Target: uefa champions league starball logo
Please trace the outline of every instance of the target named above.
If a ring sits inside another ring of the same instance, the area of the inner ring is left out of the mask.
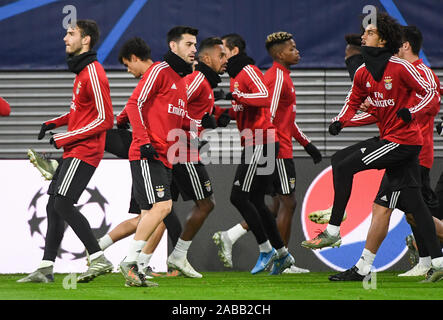
[[[86,188],[84,194],[76,206],[79,211],[87,217],[94,235],[97,239],[107,234],[111,227],[111,223],[107,224],[105,206],[108,202],[96,187],[94,189]],[[40,249],[44,250],[44,246],[46,234],[47,217],[46,210],[48,195],[40,188],[33,197],[28,207],[28,212],[30,216],[28,223],[30,230],[30,234],[32,238],[38,241]],[[57,258],[64,258],[67,256],[72,260],[80,259],[86,256],[86,251],[82,245],[82,249],[75,248],[71,248],[71,245],[66,245],[63,240],[57,254]],[[65,221],[64,233],[72,233],[73,232]],[[86,196],[86,201],[82,202],[80,201]]]

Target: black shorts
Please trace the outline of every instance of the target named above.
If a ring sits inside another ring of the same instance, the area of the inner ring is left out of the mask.
[[[418,156],[422,146],[398,144],[387,140],[381,140],[376,137],[358,143],[339,151],[331,159],[334,171],[339,165],[341,170],[349,170],[355,173],[366,170],[373,169],[386,169],[386,174],[390,187],[392,191],[398,191],[407,187],[420,187],[420,173],[418,161]]]
[[[132,187],[133,195],[137,202],[141,210],[149,210],[152,208],[152,204],[159,202],[166,201],[171,199],[171,193],[170,189],[171,183],[171,170],[165,166],[160,160],[134,160],[130,162],[131,172],[133,183]]]
[[[184,201],[193,200],[201,200],[210,197],[213,193],[213,188],[207,171],[204,165],[201,163],[185,162],[187,163],[178,163],[173,166],[172,175],[172,181],[171,192],[173,201],[177,201],[180,193]]]
[[[241,163],[237,166],[233,186],[241,189],[241,191],[249,193],[254,180],[257,175],[268,176],[272,181],[272,177],[276,168],[276,157],[278,153],[279,143],[274,144],[256,145],[252,147],[243,148],[241,158]]]
[[[384,207],[393,209],[397,208],[405,212],[405,209],[400,204],[398,200],[401,195],[401,191],[392,191],[386,174],[383,177],[379,190],[374,201],[376,203]],[[430,169],[422,166],[420,166],[421,192],[425,203],[428,207],[434,216],[438,213],[439,206],[439,202],[435,193],[432,189],[430,185]]]
[[[273,183],[269,185],[269,189],[268,187],[266,193],[272,196],[279,195],[288,195],[294,192],[296,187],[296,174],[295,165],[293,159],[276,159],[276,169],[273,175]]]
[[[48,189],[48,195],[60,195],[70,199],[77,203],[81,195],[87,186],[95,171],[95,167],[77,158],[64,158],[59,164]]]

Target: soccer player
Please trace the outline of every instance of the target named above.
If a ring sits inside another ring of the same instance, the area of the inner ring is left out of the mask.
[[[399,204],[407,211],[413,214],[417,227],[432,258],[432,265],[430,281],[436,281],[443,277],[443,257],[430,213],[418,188],[420,182],[418,162],[418,155],[423,144],[423,138],[416,119],[422,112],[426,112],[439,98],[437,91],[424,81],[415,68],[408,62],[393,56],[401,45],[401,27],[393,18],[383,13],[377,13],[377,25],[368,24],[362,37],[362,52],[365,63],[356,72],[352,87],[342,110],[329,126],[329,133],[336,136],[342,128],[344,123],[353,117],[363,101],[369,96],[374,107],[372,113],[377,119],[377,124],[381,134],[379,138],[373,138],[356,144],[336,153],[332,159],[334,190],[334,201],[330,221],[326,229],[313,239],[302,242],[302,246],[313,249],[337,246],[341,245],[340,226],[351,191],[353,176],[358,172],[370,169],[386,169],[390,188]],[[422,97],[417,104],[411,106],[410,97],[416,93]]]
[[[237,34],[229,34],[222,37],[228,59],[227,71],[230,77],[230,92],[226,95],[231,101],[235,115],[237,126],[241,136],[242,149],[241,163],[237,167],[230,198],[231,203],[237,208],[253,233],[259,246],[260,255],[251,273],[256,274],[264,270],[273,263],[271,274],[279,274],[286,268],[294,263],[294,259],[285,246],[278,231],[275,219],[265,204],[265,196],[266,188],[272,181],[272,175],[275,168],[275,163],[279,148],[278,138],[275,127],[272,123],[270,114],[271,98],[262,73],[254,64],[254,60],[245,54],[246,44],[243,38]]]
[[[276,127],[280,146],[277,158],[277,168],[274,172],[273,183],[273,191],[278,195],[274,198],[279,202],[276,214],[277,220],[277,225],[281,236],[287,248],[290,236],[293,215],[296,205],[295,193],[296,179],[295,167],[293,161],[292,136],[298,141],[312,157],[315,163],[320,162],[322,158],[321,154],[317,149],[298,127],[295,121],[295,114],[296,98],[294,85],[290,76],[290,66],[298,63],[300,58],[299,52],[296,47],[292,34],[285,32],[278,32],[268,35],[265,45],[274,62],[272,66],[264,75],[264,81],[269,90],[272,97],[271,110],[271,120]],[[213,239],[219,247],[219,255],[226,267],[232,267],[232,244],[248,231],[247,223],[243,222],[226,231],[214,233]],[[291,265],[288,271],[294,273],[306,272],[307,270]]]
[[[126,257],[120,264],[120,270],[126,280],[126,285],[133,286],[146,286],[146,281],[138,269],[137,263],[140,253],[148,239],[166,216],[170,213],[172,205],[171,194],[171,171],[174,160],[175,154],[169,154],[168,149],[174,144],[169,134],[182,128],[182,122],[186,112],[187,95],[185,82],[183,77],[192,72],[192,64],[195,58],[197,29],[185,26],[178,26],[171,29],[167,35],[167,43],[170,49],[164,57],[164,61],[154,63],[145,73],[126,104],[125,109],[133,129],[133,138],[129,153],[129,157],[133,182],[134,195],[141,210],[141,217]]]
[[[64,40],[66,47],[68,69],[76,74],[73,91],[70,112],[42,124],[38,139],[43,139],[46,131],[65,125],[69,126],[67,132],[55,134],[51,137],[50,142],[54,147],[64,149],[62,162],[58,167],[48,190],[49,198],[47,206],[48,223],[43,260],[37,270],[18,282],[48,282],[53,281],[53,265],[64,234],[64,222],[66,221],[83,243],[90,255],[91,262],[87,271],[78,276],[77,282],[87,282],[102,274],[112,271],[113,266],[105,257],[93,234],[87,219],[73,206],[77,202],[103,157],[106,131],[112,127],[113,121],[113,112],[108,81],[104,69],[97,60],[96,54],[92,49],[99,39],[99,31],[96,22],[91,20],[78,20],[76,24],[69,27]]]
[[[370,271],[377,252],[388,231],[391,214],[394,208],[391,202],[393,195],[389,188],[388,175],[384,175],[380,188],[373,205],[371,224],[367,236],[365,248],[360,259],[355,266],[341,273],[328,277],[333,281],[358,281],[363,279]],[[421,186],[421,193],[426,204],[432,214],[438,235],[443,227],[439,217],[440,213],[438,199],[431,187],[429,173],[434,160],[433,149],[433,130],[434,118],[440,109],[440,101],[435,101],[428,111],[416,118],[425,141],[419,155]],[[398,57],[406,60],[412,64],[424,79],[428,83],[436,90],[439,86],[438,78],[431,69],[426,66],[418,56],[423,40],[421,33],[416,26],[402,27],[402,45],[399,50]],[[407,272],[398,276],[418,276],[425,275],[431,267],[431,259],[425,246],[423,239],[419,233],[410,213],[406,213],[407,219],[411,226],[417,244],[419,255],[419,260],[417,265]],[[364,113],[351,119],[344,126],[355,126],[376,123],[377,119],[368,113]],[[417,102],[417,97],[411,96],[412,102]]]
[[[187,253],[194,237],[214,207],[215,203],[213,192],[213,187],[206,169],[200,158],[198,147],[192,145],[188,145],[184,154],[179,156],[178,163],[173,165],[172,175],[173,179],[172,200],[176,202],[180,193],[184,201],[193,200],[195,204],[192,208],[184,226],[183,231],[167,261],[168,267],[182,272],[186,277],[201,278],[201,274],[194,269],[187,259]],[[188,88],[187,95],[187,114],[183,123],[183,128],[191,133],[189,139],[197,138],[203,128],[214,129],[217,125],[226,126],[229,122],[230,118],[223,113],[216,119],[213,114],[215,110],[213,89],[221,82],[220,74],[225,72],[227,61],[226,55],[222,40],[216,37],[212,37],[203,40],[199,46],[198,55],[198,62],[193,73],[185,77],[186,84]]]
[[[0,116],[9,116],[11,110],[10,107],[9,103],[1,97],[0,98]]]

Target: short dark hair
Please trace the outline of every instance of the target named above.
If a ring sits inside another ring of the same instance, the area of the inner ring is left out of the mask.
[[[415,26],[403,26],[402,29],[402,42],[409,42],[410,45],[413,53],[418,56],[423,42],[423,37],[421,31]]]
[[[246,47],[246,43],[244,39],[238,34],[234,33],[230,33],[232,34],[227,34],[221,37],[222,40],[225,40],[226,46],[231,50],[233,50],[236,46],[239,50],[239,53],[245,53]]]
[[[361,34],[353,33],[349,34],[346,34],[344,38],[345,38],[346,43],[349,45],[358,46],[360,47],[361,45]]]
[[[267,36],[265,43],[265,46],[268,52],[270,52],[271,48],[276,45],[283,43],[294,38],[292,34],[287,32],[279,31],[280,32],[275,32]]]
[[[402,44],[402,28],[398,21],[384,12],[379,12],[377,9],[376,20],[376,24],[377,32],[380,38],[386,41],[385,48],[393,54],[397,53]]]
[[[190,34],[196,36],[198,35],[198,29],[192,27],[186,26],[176,26],[169,30],[167,34],[167,42],[168,46],[171,41],[177,42],[181,40],[184,33],[185,34]]]
[[[118,59],[121,64],[123,64],[123,58],[130,60],[132,54],[134,55],[143,61],[146,61],[151,58],[151,50],[144,40],[139,37],[133,37],[125,42],[121,48],[119,52]]]
[[[90,50],[98,43],[100,35],[99,29],[97,24],[94,20],[90,20],[86,19],[87,20],[77,20],[75,25],[79,28],[82,39],[86,36],[90,36]]]
[[[221,38],[217,37],[209,37],[200,42],[200,44],[198,50],[199,54],[203,52],[208,49],[210,49],[217,45],[223,45]]]

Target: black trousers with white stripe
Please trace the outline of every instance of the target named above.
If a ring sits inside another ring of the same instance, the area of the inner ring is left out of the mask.
[[[277,227],[275,218],[268,208],[265,203],[265,195],[267,187],[272,184],[273,172],[275,169],[275,159],[278,153],[279,143],[275,144],[261,145],[254,146],[248,157],[248,151],[244,149],[242,153],[242,163],[238,165],[235,176],[230,198],[231,203],[235,206],[245,220],[256,239],[259,245],[269,240],[272,246],[277,249],[281,249],[284,245]],[[262,163],[264,159],[268,159],[266,163]],[[272,151],[275,156],[270,156]],[[268,170],[264,169],[267,165]]]
[[[334,197],[333,209],[331,215],[330,224],[340,226],[352,189],[353,177],[356,173],[371,169],[386,169],[386,174],[389,184],[391,190],[396,196],[405,210],[413,214],[416,221],[418,230],[425,238],[424,240],[432,258],[443,256],[440,247],[435,231],[435,227],[429,210],[424,201],[420,190],[421,182],[418,160],[418,156],[422,146],[407,145],[403,145],[380,139],[376,137],[358,143],[336,153],[331,159],[333,171]]]
[[[49,260],[54,261],[62,240],[64,232],[64,220],[69,225],[85,246],[90,254],[100,251],[100,248],[88,221],[74,205],[78,200],[88,184],[94,173],[96,168],[81,160],[76,158],[66,158],[61,161],[54,175],[48,191],[50,197],[47,207],[48,227],[45,242],[44,260]]]

